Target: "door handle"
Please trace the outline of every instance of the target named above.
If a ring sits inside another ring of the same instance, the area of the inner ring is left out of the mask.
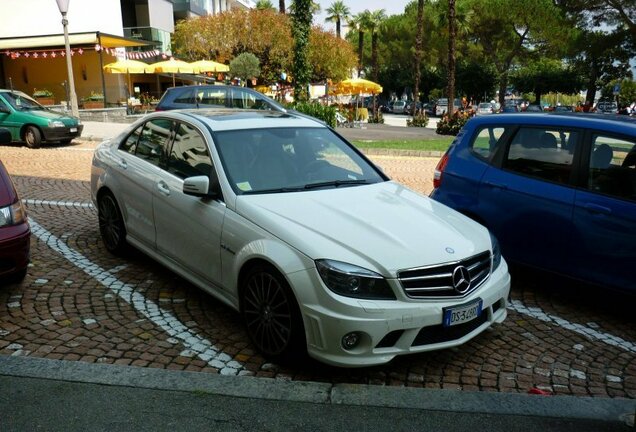
[[[125,160],[121,159],[117,161],[117,163],[119,167],[123,169],[127,169],[127,162]]]
[[[604,214],[608,215],[612,213],[612,211],[610,208],[603,206],[591,203],[586,203],[584,206],[585,209],[591,213],[600,214]]]
[[[161,181],[157,184],[157,188],[160,194],[161,193],[162,195],[169,196],[170,194],[170,190],[168,186],[165,182]]]
[[[508,189],[508,186],[505,184],[500,184],[489,181],[484,181],[484,183],[485,185],[490,187],[495,188],[506,190]]]

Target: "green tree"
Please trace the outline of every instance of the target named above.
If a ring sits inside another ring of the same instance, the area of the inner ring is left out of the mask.
[[[260,74],[260,63],[258,58],[253,54],[248,52],[244,52],[233,59],[229,65],[231,74],[242,79],[242,85],[244,85],[248,79],[257,78]]]
[[[364,49],[364,44],[365,34],[367,30],[370,17],[370,13],[367,9],[351,18],[348,23],[349,27],[353,30],[357,30],[358,60],[358,74],[360,74],[363,68],[364,63],[363,59]]]
[[[372,71],[371,75],[373,80],[377,82],[379,70],[378,69],[378,53],[379,37],[380,27],[387,17],[386,13],[384,9],[380,9],[369,13],[366,25],[368,30],[371,35],[372,65]]]
[[[456,72],[456,85],[457,93],[466,96],[469,101],[482,101],[490,98],[494,95],[497,82],[496,76],[496,72],[492,66],[480,60],[474,60],[464,59],[458,62]]]
[[[561,61],[542,58],[518,70],[511,74],[511,82],[517,90],[526,93],[533,93],[535,96],[535,104],[541,104],[541,96],[549,92],[557,92],[569,94],[574,93],[580,90],[582,86],[582,81],[576,71],[569,67],[564,66]]]
[[[285,0],[279,0],[279,13],[281,14],[285,14],[286,12]]]
[[[294,56],[293,69],[295,100],[299,102],[307,101],[309,99],[308,88],[311,72],[311,67],[308,61],[308,49],[312,18],[312,0],[293,0],[292,25],[292,34],[294,41]]]
[[[332,3],[330,7],[326,9],[328,15],[325,21],[330,22],[335,22],[336,26],[336,34],[338,38],[341,38],[341,22],[345,21],[349,18],[351,13],[349,7],[345,5],[343,1],[338,0]]]
[[[271,0],[258,0],[256,3],[256,9],[261,10],[267,10],[274,9],[274,6]]]
[[[602,97],[614,99],[617,96],[613,94],[614,87],[617,83],[620,87],[620,91],[618,95],[618,99],[621,106],[628,105],[636,101],[636,81],[628,78],[620,80],[614,80],[608,83],[603,87],[602,92]]]
[[[556,4],[566,10],[571,14],[576,16],[578,22],[584,26],[591,29],[598,27],[602,22],[612,27],[616,26],[621,27],[629,32],[633,41],[636,43],[636,2],[633,0],[555,0]]]

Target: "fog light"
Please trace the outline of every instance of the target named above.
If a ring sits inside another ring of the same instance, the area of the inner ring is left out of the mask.
[[[358,344],[361,338],[359,333],[357,332],[351,332],[343,336],[343,337],[341,342],[344,349],[349,350],[355,348]]]

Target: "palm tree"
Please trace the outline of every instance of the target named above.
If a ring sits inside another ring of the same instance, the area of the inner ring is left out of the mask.
[[[368,11],[364,11],[348,19],[348,27],[352,30],[358,30],[358,64],[357,68],[358,74],[359,76],[361,72],[363,67],[363,56],[364,40],[364,36],[366,29],[368,18]]]
[[[274,6],[271,0],[258,0],[256,3],[256,9],[259,10],[265,10],[274,9]]]
[[[329,14],[325,20],[327,22],[336,22],[336,34],[339,39],[341,36],[341,22],[348,19],[350,15],[350,9],[345,5],[343,1],[338,0],[332,3],[330,7],[326,9],[327,14]]]
[[[455,4],[455,0],[448,0],[448,35],[449,33],[448,50],[448,113],[449,117],[452,117],[454,109],[455,89],[455,65],[456,55],[455,51],[456,39],[456,19],[455,15],[456,11]]]
[[[377,65],[378,57],[378,36],[380,27],[382,23],[387,17],[386,13],[384,9],[380,9],[370,13],[368,23],[368,29],[372,36],[372,75],[373,81],[378,81],[378,63]]]
[[[279,11],[281,14],[285,14],[286,8],[285,4],[285,0],[279,0]]]
[[[424,0],[418,0],[417,17],[417,29],[415,45],[415,73],[414,96],[414,102],[412,105],[412,115],[415,116],[417,108],[417,103],[419,100],[419,84],[421,76],[421,66],[422,48],[423,26],[423,20]]]

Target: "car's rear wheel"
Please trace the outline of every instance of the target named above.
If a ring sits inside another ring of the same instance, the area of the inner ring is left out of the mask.
[[[104,244],[107,250],[114,254],[120,254],[125,251],[127,246],[126,239],[126,231],[122,216],[118,205],[113,195],[109,192],[105,192],[98,197],[98,216],[100,233]]]
[[[261,264],[252,268],[245,277],[241,290],[241,311],[250,339],[261,352],[271,359],[281,361],[297,359],[305,353],[306,347],[303,324],[299,308],[295,298],[288,284],[276,269],[268,265]]]
[[[40,130],[34,126],[28,126],[25,130],[24,136],[24,140],[26,144],[29,148],[38,148],[41,146],[42,138]]]

